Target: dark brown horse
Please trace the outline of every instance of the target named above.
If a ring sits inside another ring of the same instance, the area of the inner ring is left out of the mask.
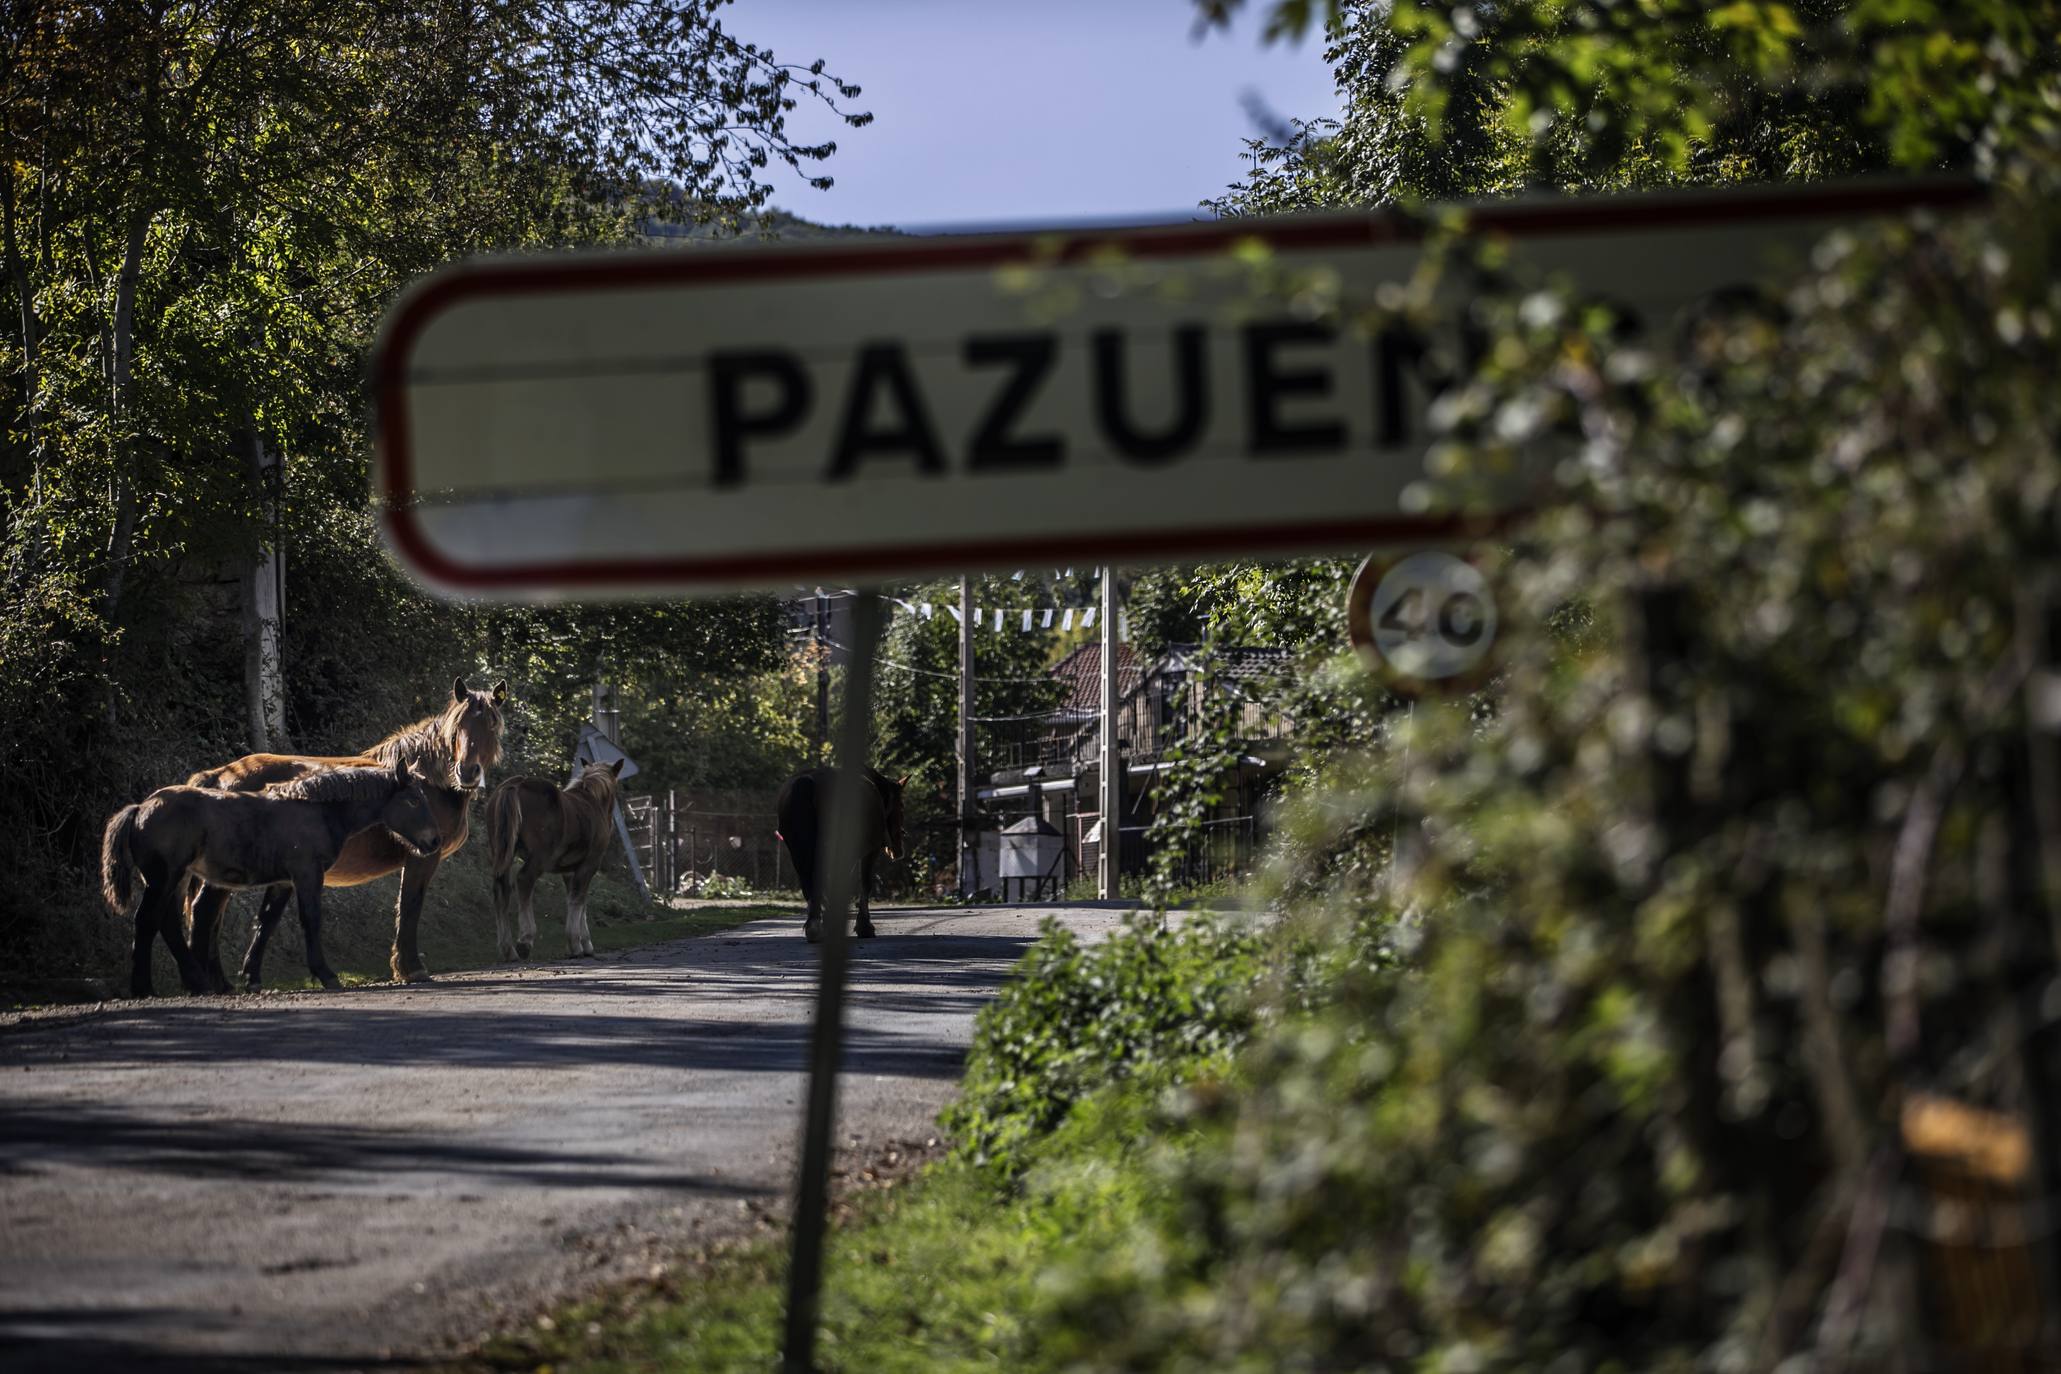
[[[319,772],[256,794],[237,794],[188,786],[165,787],[113,815],[104,831],[101,868],[103,896],[116,915],[126,914],[139,873],[144,892],[136,913],[131,995],[152,996],[150,950],[154,934],[164,937],[189,992],[208,991],[206,972],[181,936],[181,905],[190,873],[220,892],[284,884],[297,898],[310,972],[328,989],[342,986],[323,955],[320,936],[321,894],[325,874],[354,836],[370,831],[415,855],[434,851],[442,836],[426,788],[405,759],[384,767],[345,767]]]
[[[499,946],[503,961],[528,957],[536,941],[533,894],[537,881],[547,873],[563,875],[567,895],[566,934],[569,957],[593,956],[594,950],[586,912],[587,891],[607,854],[613,827],[621,759],[610,764],[588,764],[570,786],[560,789],[548,780],[521,776],[503,781],[488,799],[486,818]],[[511,915],[519,900],[520,931],[511,938]],[[520,875],[513,870],[518,854],[524,859]]]
[[[410,983],[429,980],[418,950],[418,924],[427,886],[443,859],[461,848],[469,833],[468,807],[472,792],[483,786],[501,751],[506,682],[475,692],[461,678],[454,680],[451,702],[440,712],[395,732],[356,757],[254,754],[191,776],[188,785],[251,793],[331,768],[411,763],[427,780],[427,794],[440,831],[440,844],[424,854],[415,854],[382,830],[370,830],[351,838],[325,877],[326,886],[357,886],[399,870],[401,875],[391,967],[396,978]],[[202,887],[192,901],[192,943],[215,991],[229,991],[216,949],[219,920],[230,893],[210,883]],[[284,887],[268,892],[242,970],[247,988],[260,987],[264,950],[291,893]]]
[[[824,895],[818,868],[818,845],[827,828],[828,806],[837,772],[834,768],[821,768],[800,773],[786,781],[776,798],[777,835],[787,847],[803,889],[807,905],[804,927],[805,938],[812,943],[820,939]],[[877,933],[870,919],[870,892],[876,859],[882,853],[893,860],[905,849],[903,787],[906,779],[892,780],[870,768],[863,770],[868,787],[862,789],[861,852],[856,878],[856,935],[868,939]]]

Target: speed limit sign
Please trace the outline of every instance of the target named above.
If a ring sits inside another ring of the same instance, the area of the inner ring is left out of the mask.
[[[1348,598],[1348,634],[1361,659],[1399,690],[1410,692],[1463,690],[1477,684],[1486,673],[1499,621],[1494,599],[1485,575],[1469,561],[1445,551],[1423,550],[1396,557],[1370,556],[1355,574]]]

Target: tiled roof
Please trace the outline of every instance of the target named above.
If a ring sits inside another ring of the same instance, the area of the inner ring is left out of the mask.
[[[1099,643],[1090,643],[1079,647],[1050,669],[1050,674],[1065,685],[1065,694],[1056,708],[1055,714],[1097,714],[1100,709],[1101,650]],[[1118,647],[1117,664],[1118,689],[1120,698],[1132,692],[1138,684],[1139,676],[1136,657],[1130,645],[1122,642]]]

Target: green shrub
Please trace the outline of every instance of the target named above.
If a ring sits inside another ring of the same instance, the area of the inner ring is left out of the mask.
[[[1021,1170],[1027,1148],[1063,1121],[1074,1104],[1103,1086],[1131,1080],[1173,1084],[1225,1063],[1252,1030],[1254,988],[1261,972],[1264,937],[1249,926],[1225,919],[1200,916],[1163,930],[1150,918],[1135,918],[1106,940],[1090,946],[1050,920],[995,1002],[980,1013],[961,1097],[941,1118],[960,1155],[1008,1177]]]

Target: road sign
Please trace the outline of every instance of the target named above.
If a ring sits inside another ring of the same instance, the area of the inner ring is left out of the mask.
[[[1442,550],[1415,550],[1390,557],[1370,556],[1356,572],[1348,594],[1348,637],[1362,660],[1398,690],[1412,694],[1466,690],[1486,679],[1500,621],[1496,601],[1484,575],[1471,561]]]
[[[1369,215],[1215,222],[1067,235],[1000,235],[530,258],[455,267],[408,291],[389,317],[373,367],[379,443],[374,479],[389,543],[433,587],[465,595],[594,595],[786,585],[794,580],[1013,565],[1029,557],[1172,559],[1230,552],[1329,549],[1452,533],[1456,520],[1412,513],[1427,440],[1426,407],[1441,385],[1419,338],[1336,323],[1302,303],[1259,294],[1231,255],[1263,246],[1275,268],[1316,272],[1347,299],[1366,301],[1417,268],[1424,231],[1414,219]],[[1800,256],[1825,229],[1860,217],[1974,203],[1980,192],[1956,182],[1485,204],[1465,213],[1475,230],[1509,240],[1516,260],[1622,303],[1650,324]]]

